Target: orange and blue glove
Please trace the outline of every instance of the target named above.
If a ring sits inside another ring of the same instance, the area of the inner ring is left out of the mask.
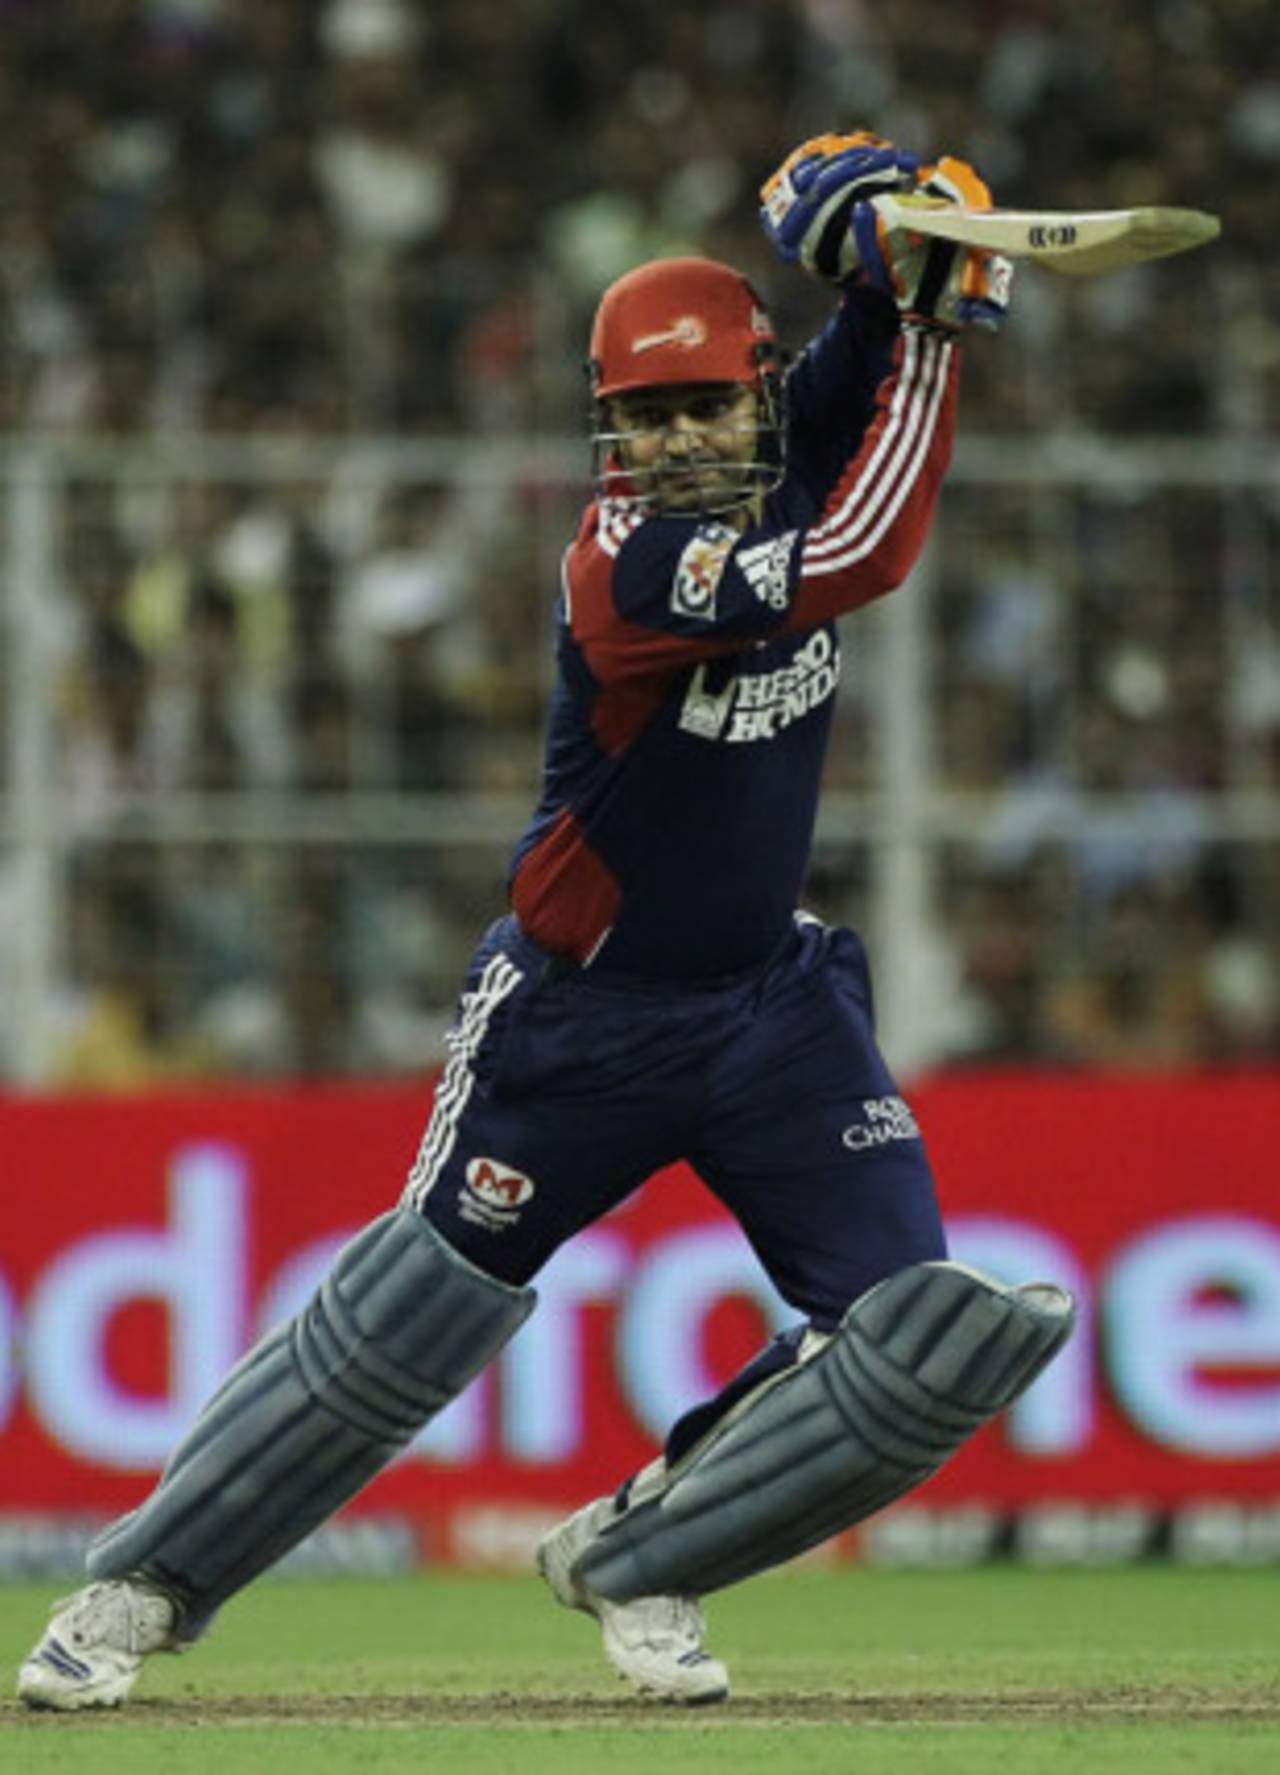
[[[860,277],[892,297],[906,319],[951,329],[972,326],[993,331],[1002,326],[1010,303],[1014,266],[1006,256],[911,232],[909,227],[888,229],[873,200],[857,205],[850,220]],[[969,163],[946,155],[937,162],[920,169],[917,191],[923,195],[975,209],[991,209],[991,191]]]
[[[781,257],[832,283],[843,283],[858,272],[857,249],[849,226],[856,207],[878,194],[915,188],[920,159],[870,131],[860,130],[847,133],[828,133],[809,139],[791,152],[761,188],[761,220],[766,234]]]
[[[767,236],[781,257],[838,286],[858,281],[880,289],[894,301],[904,317],[916,323],[955,329],[971,325],[994,331],[1003,323],[1009,304],[1014,266],[1006,257],[887,227],[875,206],[878,195],[911,192],[976,208],[991,208],[991,191],[970,164],[948,155],[930,164],[868,130],[814,136],[791,152],[761,188],[761,221]]]

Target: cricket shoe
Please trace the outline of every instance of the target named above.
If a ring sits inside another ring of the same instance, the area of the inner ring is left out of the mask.
[[[132,1689],[146,1654],[172,1648],[178,1611],[165,1593],[132,1580],[111,1580],[93,1583],[73,1596],[53,1605],[52,1619],[42,1638],[19,1670],[17,1696],[31,1708],[65,1711],[119,1706]]]
[[[726,1666],[702,1649],[705,1621],[697,1600],[683,1596],[653,1595],[618,1603],[594,1593],[572,1573],[576,1557],[614,1515],[613,1499],[606,1497],[594,1501],[568,1518],[544,1538],[537,1550],[538,1569],[559,1603],[595,1616],[601,1627],[605,1654],[615,1669],[643,1695],[687,1705],[703,1705],[724,1701],[731,1691]]]

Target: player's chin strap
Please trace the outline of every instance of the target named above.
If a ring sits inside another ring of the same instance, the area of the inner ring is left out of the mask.
[[[941,1262],[915,1265],[878,1284],[850,1307],[836,1333],[810,1359],[766,1381],[744,1399],[677,1463],[656,1496],[646,1484],[579,1556],[573,1573],[589,1590],[618,1603],[651,1594],[703,1595],[788,1560],[862,1520],[928,1478],[976,1429],[1019,1397],[1065,1342],[1074,1322],[1074,1303],[1066,1291],[1046,1282],[1007,1288],[959,1264]]]
[[[537,1296],[486,1276],[457,1254],[417,1212],[403,1206],[377,1219],[340,1252],[326,1278],[302,1313],[270,1334],[233,1370],[173,1455],[156,1489],[138,1510],[109,1527],[91,1547],[86,1569],[94,1579],[143,1574],[169,1591],[184,1611],[179,1637],[193,1638],[223,1601],[289,1550],[369,1481],[481,1370],[531,1313]]]

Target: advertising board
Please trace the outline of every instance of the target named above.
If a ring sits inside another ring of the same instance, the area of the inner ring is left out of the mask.
[[[1175,1553],[1280,1558],[1280,1210],[1277,1205],[1280,1080],[1275,1074],[1163,1077],[969,1073],[921,1080],[910,1094],[939,1172],[954,1257],[1013,1281],[1045,1276],[1073,1288],[1081,1305],[1079,1334],[1024,1399],[971,1442],[928,1486],[849,1542],[866,1557],[945,1558],[1013,1549],[1045,1557],[1142,1555],[1173,1537]],[[260,1332],[302,1304],[342,1240],[397,1199],[427,1114],[425,1086],[253,1090],[113,1099],[24,1099],[0,1103],[0,1176],[6,1210],[0,1273],[0,1563],[5,1564],[3,1525],[100,1520],[138,1501],[219,1377]],[[489,1560],[651,1458],[674,1416],[716,1388],[792,1313],[770,1290],[741,1234],[690,1172],[670,1170],[562,1250],[538,1279],[540,1308],[492,1368],[357,1501],[354,1516],[405,1524],[423,1557]]]

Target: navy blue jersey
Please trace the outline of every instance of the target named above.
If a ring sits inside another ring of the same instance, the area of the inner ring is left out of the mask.
[[[757,966],[787,933],[808,861],[840,662],[834,618],[898,586],[923,546],[952,446],[958,361],[951,339],[931,331],[903,329],[881,297],[849,297],[788,375],[788,469],[758,522],[744,531],[716,519],[654,515],[607,501],[590,504],[565,560],[558,613],[558,677],[551,704],[542,798],[512,862],[511,902],[526,931],[547,950],[624,973],[677,981],[717,978]]]

